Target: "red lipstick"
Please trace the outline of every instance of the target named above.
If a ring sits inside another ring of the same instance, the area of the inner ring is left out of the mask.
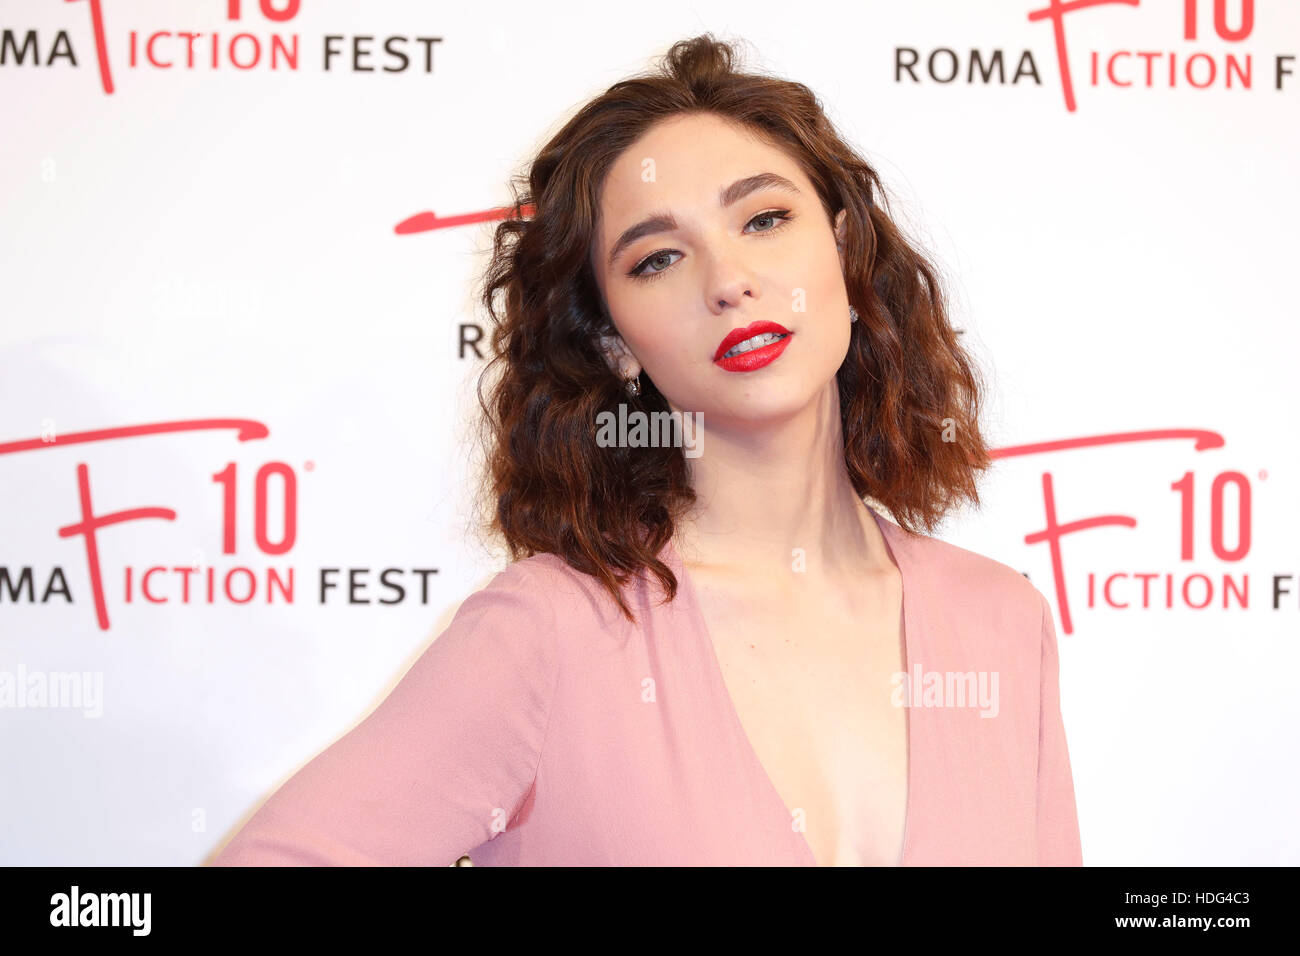
[[[714,363],[726,371],[745,372],[754,370],[769,364],[782,354],[794,333],[777,323],[761,319],[743,328],[734,329],[724,337],[715,352]],[[725,354],[737,345],[752,337],[768,333],[784,336],[768,344],[725,358]]]

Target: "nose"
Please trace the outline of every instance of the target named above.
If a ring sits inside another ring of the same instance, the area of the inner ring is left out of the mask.
[[[744,296],[754,297],[753,291],[744,288],[744,291],[736,295],[725,296],[717,300],[717,306],[716,310],[719,314],[728,307],[739,304],[740,298]]]
[[[708,295],[711,310],[716,314],[720,314],[730,307],[740,306],[745,297],[757,299],[759,295],[758,284],[754,277],[736,257],[716,256],[713,262],[707,281],[709,282]]]

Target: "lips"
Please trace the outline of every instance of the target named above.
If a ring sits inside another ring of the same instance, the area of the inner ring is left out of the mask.
[[[745,327],[732,330],[721,342],[715,352],[713,362],[728,371],[750,371],[765,366],[778,357],[788,345],[793,333],[780,324],[769,321],[756,321]],[[782,338],[725,358],[726,353],[747,340],[761,335],[778,335]]]

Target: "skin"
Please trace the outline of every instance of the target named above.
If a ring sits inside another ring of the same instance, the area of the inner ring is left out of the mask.
[[[805,836],[819,864],[893,864],[900,863],[908,763],[906,709],[892,706],[890,676],[905,669],[901,616],[901,576],[870,513],[852,488],[844,461],[836,372],[847,354],[851,329],[841,250],[843,215],[833,224],[796,159],[744,128],[712,115],[677,116],[656,124],[616,160],[602,186],[591,266],[618,335],[603,341],[609,365],[625,378],[644,370],[675,411],[702,413],[703,455],[689,460],[698,506],[678,527],[675,541],[695,590],[737,715],[787,811],[805,820]],[[778,322],[795,334],[778,360],[753,372],[729,372],[713,364],[714,353],[725,334],[760,318]],[[795,184],[798,194],[765,187],[722,209],[718,192],[740,178],[774,172]],[[641,237],[609,264],[609,250],[627,227],[663,210],[675,215],[677,230]],[[627,275],[637,267],[657,277],[642,283]],[[782,210],[793,213],[789,222],[760,215]],[[646,158],[653,160],[654,179],[645,181]]]

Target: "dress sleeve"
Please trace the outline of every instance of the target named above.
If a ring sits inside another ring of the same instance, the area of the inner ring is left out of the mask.
[[[1074,787],[1059,697],[1059,658],[1053,615],[1045,597],[1039,592],[1042,610],[1040,688],[1039,742],[1037,786],[1037,865],[1042,866],[1082,866],[1082,856]]]
[[[521,807],[535,779],[558,676],[557,624],[542,575],[516,561],[462,603],[448,627],[427,648],[388,695],[365,719],[319,754],[274,792],[211,862],[212,866],[362,866],[449,865],[505,828]]]

